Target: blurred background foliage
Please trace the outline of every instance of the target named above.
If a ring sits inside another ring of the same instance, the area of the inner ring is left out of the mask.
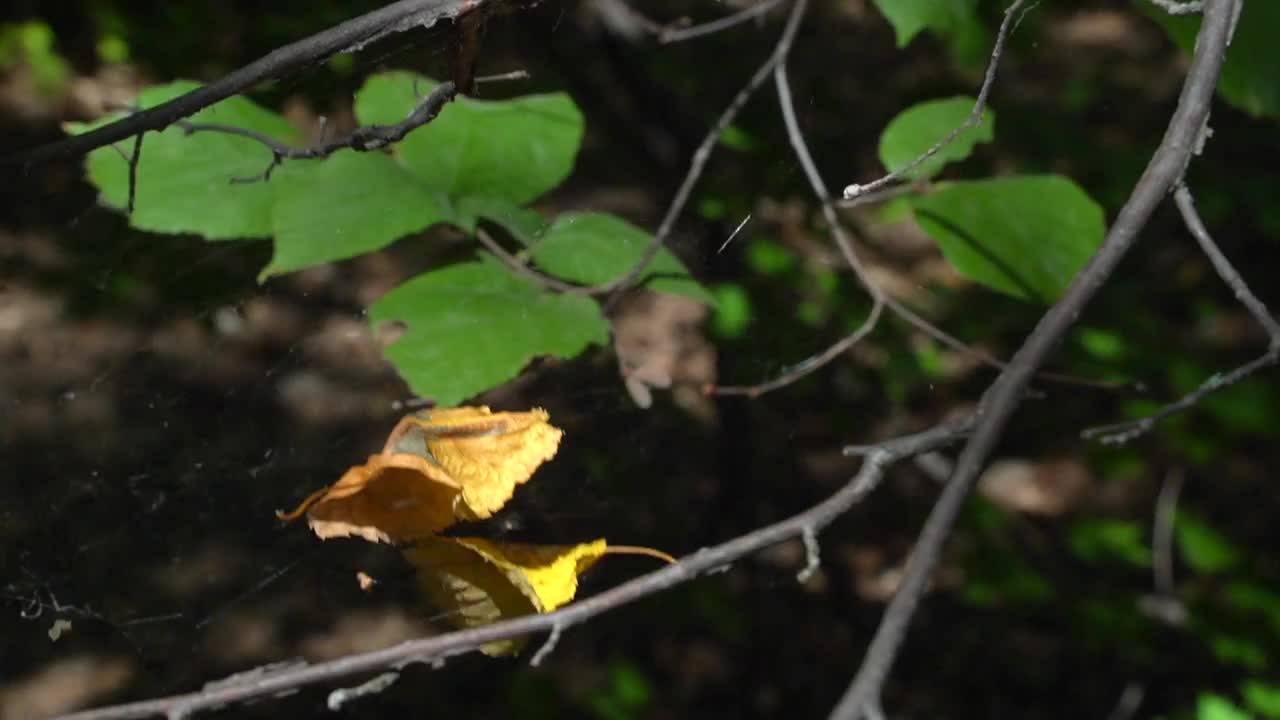
[[[0,710],[6,718],[195,688],[209,678],[288,657],[326,658],[448,628],[421,603],[395,553],[336,542],[318,546],[300,527],[278,527],[271,513],[335,478],[374,447],[410,398],[361,312],[406,277],[471,256],[469,239],[445,228],[414,235],[369,255],[256,283],[272,252],[268,242],[206,244],[195,236],[142,234],[99,205],[79,163],[53,163],[4,180],[0,252],[0,574]],[[1122,384],[1119,390],[1040,384],[997,450],[909,638],[884,700],[895,717],[1099,717],[1137,704],[1133,717],[1280,717],[1280,581],[1275,524],[1280,496],[1270,488],[1280,401],[1269,373],[1223,391],[1125,447],[1080,440],[1081,428],[1146,413],[1261,351],[1266,342],[1167,206],[1056,355],[1052,370]],[[546,362],[477,399],[507,410],[543,405],[568,433],[561,453],[485,532],[554,543],[602,535],[684,554],[789,515],[828,495],[857,468],[838,449],[924,426],[973,403],[994,374],[893,319],[831,367],[757,400],[704,398],[701,384],[764,381],[825,347],[859,324],[870,304],[834,251],[787,143],[772,92],[763,92],[725,136],[670,247],[718,299],[714,314],[695,302],[637,293],[612,309],[613,347]],[[349,707],[359,717],[399,712],[541,717],[822,716],[832,705],[859,660],[937,490],[937,466],[903,466],[878,493],[822,535],[823,571],[798,586],[804,548],[790,544],[572,631],[542,668],[468,655],[439,670],[413,668],[387,692]],[[549,1],[490,24],[481,72],[527,69],[534,79],[509,94],[566,91],[584,112],[586,137],[570,180],[536,204],[545,213],[606,210],[652,230],[704,131],[773,45],[780,19],[669,47],[613,31],[590,2]],[[941,173],[943,181],[1053,172],[1072,178],[1113,218],[1162,134],[1185,69],[1191,30],[1142,4],[1041,2],[1019,26],[993,92],[996,137]],[[375,2],[19,2],[0,10],[0,136],[4,153],[58,138],[63,120],[88,120],[127,105],[141,87],[180,78],[208,80],[282,45],[379,5]],[[974,93],[1002,6],[974,0],[931,14],[929,3],[815,2],[789,65],[802,123],[830,186],[879,176],[881,131],[915,102]],[[1188,177],[1209,228],[1265,303],[1280,302],[1268,277],[1277,260],[1277,70],[1265,50],[1275,4],[1247,2],[1206,151]],[[899,201],[849,212],[881,286],[974,346],[1008,357],[1043,309],[987,290],[953,272]],[[402,68],[444,77],[448,33],[411,31],[258,90],[251,98],[313,133],[319,116],[350,124],[352,96],[372,72]],[[618,378],[619,363],[670,375],[674,385],[641,410]],[[323,713],[324,689],[226,711],[227,716]],[[652,18],[716,18],[722,3],[644,3]],[[1152,543],[1158,497],[1178,491],[1170,553]],[[589,574],[584,594],[645,571],[646,563],[617,560]],[[375,593],[356,588],[357,569],[381,579]],[[718,248],[747,215],[752,219],[721,253]],[[1171,588],[1154,578],[1171,559]]]

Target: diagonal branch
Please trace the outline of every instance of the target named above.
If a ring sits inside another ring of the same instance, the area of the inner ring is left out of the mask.
[[[357,50],[388,35],[420,27],[429,28],[444,20],[455,20],[465,14],[509,5],[513,0],[399,0],[379,9],[346,21],[334,27],[273,51],[251,63],[191,92],[91,131],[0,160],[0,167],[15,165],[29,167],[33,164],[57,158],[83,155],[93,150],[148,131],[164,129],[176,122],[216,103],[250,89],[264,81],[281,78],[298,69],[327,59],[341,53]]]
[[[857,675],[831,714],[832,719],[847,720],[863,717],[865,708],[878,706],[881,690],[933,570],[939,562],[943,546],[987,456],[998,441],[1012,413],[1020,403],[1031,377],[1076,321],[1090,299],[1105,282],[1134,243],[1154,210],[1184,173],[1205,126],[1239,0],[1212,0],[1207,6],[1192,62],[1176,109],[1161,142],[1096,254],[1073,281],[1061,299],[1046,313],[1009,364],[983,396],[977,411],[978,423],[959,458],[950,479],[923,528],[900,587],[886,611]]]
[[[1151,431],[1160,420],[1197,405],[1204,397],[1243,380],[1257,372],[1280,362],[1280,325],[1215,243],[1196,210],[1190,190],[1182,183],[1175,193],[1175,202],[1186,225],[1219,275],[1268,335],[1268,349],[1259,357],[1226,373],[1215,374],[1190,393],[1149,415],[1133,420],[1086,429],[1081,436],[1087,439],[1098,439],[1105,444],[1124,444]]]
[[[941,424],[921,432],[885,441],[867,450],[860,470],[845,486],[819,504],[795,516],[685,557],[676,563],[550,613],[530,615],[490,625],[406,642],[386,649],[348,656],[319,664],[251,671],[191,693],[90,710],[65,716],[64,720],[115,720],[166,715],[171,718],[184,717],[200,710],[291,692],[303,686],[333,682],[356,675],[388,672],[412,663],[439,661],[476,649],[489,642],[543,632],[557,634],[608,611],[724,568],[738,559],[791,538],[802,537],[828,525],[870,494],[882,479],[887,468],[910,457],[944,447],[962,438],[972,426],[971,420]]]

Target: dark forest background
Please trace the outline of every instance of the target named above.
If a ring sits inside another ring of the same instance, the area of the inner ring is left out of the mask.
[[[417,596],[409,571],[393,550],[357,542],[320,543],[302,526],[281,526],[274,516],[378,447],[411,394],[382,356],[361,308],[407,276],[471,252],[469,239],[443,230],[417,234],[370,255],[256,283],[270,243],[142,234],[97,202],[78,162],[52,162],[0,181],[0,713],[15,718],[195,689],[209,679],[288,658],[324,659],[449,629]],[[1147,411],[1261,352],[1267,339],[1218,279],[1168,204],[1054,358],[1053,370],[1122,384],[1117,390],[1039,384],[1000,445],[911,632],[884,699],[894,718],[1104,718],[1140,692],[1137,717],[1241,717],[1280,716],[1280,571],[1277,536],[1280,397],[1271,372],[1220,393],[1125,447],[1081,440],[1081,429]],[[536,362],[522,377],[475,400],[504,410],[544,406],[567,435],[560,453],[483,532],[556,543],[599,537],[686,554],[790,515],[828,496],[858,468],[840,449],[922,427],[971,406],[995,374],[893,319],[836,363],[790,387],[758,398],[705,398],[700,386],[763,381],[836,341],[864,315],[869,301],[834,253],[767,89],[736,122],[740,141],[719,149],[670,245],[698,279],[735,303],[713,315],[696,302],[636,292],[615,309],[615,334],[666,362],[677,382],[644,410],[626,393],[613,349],[596,348],[573,360]],[[939,486],[935,467],[903,465],[875,495],[821,534],[822,570],[798,584],[805,548],[796,541],[570,630],[544,665],[467,654],[438,669],[411,667],[391,689],[342,710],[349,716],[664,718],[825,716],[857,666]],[[484,39],[481,73],[528,69],[533,79],[493,95],[566,90],[584,111],[587,136],[570,180],[537,205],[545,210],[605,209],[652,230],[707,128],[774,45],[781,16],[675,46],[611,33],[589,2],[547,0],[535,9],[493,20]],[[1141,3],[1042,2],[1013,35],[992,96],[1000,132],[948,177],[1051,171],[1072,177],[1114,216],[1164,130],[1187,60]],[[59,138],[61,124],[125,106],[140,87],[179,78],[210,80],[273,49],[379,5],[375,2],[126,2],[7,2],[0,11],[0,155]],[[898,49],[892,28],[869,1],[815,2],[789,62],[797,107],[822,171],[834,186],[878,176],[878,133],[902,109],[922,99],[975,92],[991,39],[970,47],[927,32]],[[1212,144],[1190,173],[1207,224],[1265,303],[1276,304],[1280,139],[1275,122],[1217,103]],[[972,345],[1007,358],[1044,309],[988,291],[958,276],[914,225],[862,207],[849,213],[868,238],[866,252],[884,287]],[[399,67],[445,76],[449,34],[410,31],[252,93],[306,129],[321,115],[349,121],[351,96],[371,72]],[[1158,494],[1178,486],[1173,597],[1153,602],[1153,517]],[[226,717],[321,716],[328,687],[224,711]],[[584,596],[653,568],[645,558],[609,558],[584,577]],[[643,2],[648,17],[711,19],[727,11],[722,2]],[[357,569],[375,569],[381,584],[366,594],[353,581]],[[979,14],[993,33],[1003,7],[982,1]],[[716,251],[747,213],[753,220],[723,252]]]

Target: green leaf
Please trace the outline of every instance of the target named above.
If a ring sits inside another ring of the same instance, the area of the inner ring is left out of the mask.
[[[1256,117],[1267,116],[1280,116],[1280,63],[1276,63],[1275,29],[1280,26],[1280,4],[1272,0],[1245,3],[1222,68],[1217,91],[1227,102]],[[1187,53],[1192,53],[1200,23],[1199,16],[1171,16],[1144,0],[1138,0],[1143,10],[1163,26],[1176,43]]]
[[[415,392],[448,407],[514,377],[530,360],[543,355],[571,358],[593,343],[604,344],[608,337],[608,324],[595,301],[576,295],[545,293],[534,283],[511,272],[489,256],[478,262],[469,262],[422,274],[389,292],[369,309],[371,322],[403,321],[408,327],[404,335],[385,349],[386,355]]]
[[[1241,686],[1241,694],[1250,710],[1263,717],[1270,718],[1280,718],[1280,685],[1273,684],[1257,680],[1248,680]]]
[[[277,190],[273,226],[276,238],[274,255],[261,277],[284,273],[377,250],[399,238],[453,217],[444,197],[426,188],[409,172],[385,154],[342,151],[319,163],[291,163],[278,172],[272,183]]]
[[[596,284],[608,281],[625,273],[637,263],[654,238],[651,234],[621,219],[607,213],[586,212],[561,214],[531,251],[534,261],[547,271],[565,279],[585,284]],[[689,270],[667,249],[662,247],[642,272],[641,279],[648,278],[647,286],[653,290],[687,296],[714,306],[715,297],[689,276]]]
[[[972,111],[976,100],[966,95],[951,98],[934,100],[918,103],[900,113],[887,125],[880,138],[879,154],[882,163],[891,173],[900,170],[964,123]],[[935,176],[947,163],[967,158],[976,144],[991,141],[994,136],[995,114],[987,108],[978,124],[959,133],[954,141],[940,149],[937,153],[914,168],[908,175],[914,178],[925,178]]]
[[[220,132],[201,132],[188,136],[181,128],[172,127],[162,132],[145,134],[137,175],[135,209],[128,221],[134,228],[163,233],[196,233],[213,240],[269,236],[272,229],[271,212],[274,199],[274,182],[231,183],[233,179],[258,176],[273,158],[269,149],[257,141]],[[190,118],[191,122],[218,123],[262,132],[284,142],[295,142],[298,134],[283,118],[259,107],[242,96],[226,99]],[[88,155],[87,168],[90,180],[101,190],[103,203],[123,210],[128,198],[128,163],[115,148],[101,148]],[[151,107],[196,88],[200,85],[186,80],[145,89],[136,101],[140,108]],[[80,133],[116,119],[118,115],[89,125],[68,123],[69,130]],[[129,155],[134,145],[132,140],[118,143],[119,150]]]
[[[720,284],[711,289],[716,299],[715,304],[716,310],[712,320],[712,327],[717,335],[724,338],[737,338],[742,336],[751,322],[752,310],[749,296],[740,284]]]
[[[1094,357],[1106,361],[1119,361],[1127,351],[1125,337],[1120,332],[1091,327],[1079,327],[1077,334],[1078,340],[1085,350]]]
[[[1182,557],[1191,568],[1200,573],[1210,574],[1230,569],[1238,563],[1241,555],[1240,550],[1207,523],[1193,515],[1181,510],[1177,515],[1174,526],[1175,536]]]
[[[769,238],[760,237],[752,240],[747,247],[747,263],[756,272],[763,275],[778,275],[794,269],[799,263],[799,259],[794,251]]]
[[[1266,648],[1257,635],[1245,635],[1211,630],[1205,632],[1212,653],[1221,662],[1240,666],[1253,671],[1261,671],[1270,664]]]
[[[911,201],[920,226],[938,243],[944,255],[961,273],[991,288],[1019,298],[1049,303],[1058,297],[1104,239],[1103,210],[1078,185],[1063,177],[1053,175],[1008,177],[946,184],[935,192]]]
[[[558,184],[571,170],[582,133],[582,117],[567,95],[537,95],[494,103],[461,97],[448,104],[433,121],[413,131],[394,147],[392,155],[343,151],[314,164],[290,163],[280,194],[276,256],[265,273],[280,273],[376,250],[403,236],[446,221],[472,233],[481,217],[497,223],[526,245],[534,241],[547,225],[539,213],[520,205]],[[360,123],[393,124],[401,121],[438,83],[409,73],[401,72],[372,76],[356,95],[356,110]]]
[[[563,93],[527,96],[505,101],[485,101],[461,97],[446,106],[435,120],[410,134],[395,148],[399,157],[421,180],[425,186],[454,198],[473,197],[497,198],[516,204],[526,204],[559,184],[571,172],[583,132],[583,117],[572,100]],[[418,102],[418,96],[426,96],[438,83],[404,71],[373,76],[356,97],[356,114],[362,123],[390,124],[401,121]]]
[[[1072,526],[1069,533],[1069,544],[1073,552],[1087,562],[1097,563],[1107,559],[1117,559],[1139,567],[1148,567],[1151,562],[1151,552],[1145,542],[1143,530],[1136,522],[1111,520],[1095,520],[1080,520]]]
[[[894,28],[898,48],[904,47],[922,30],[929,29],[936,33],[945,35],[974,21],[976,0],[873,0],[876,6]]]
[[[457,202],[458,225],[467,232],[474,232],[478,219],[485,219],[500,225],[518,241],[527,246],[534,244],[545,234],[549,224],[542,214],[531,208],[524,208],[502,199],[490,197],[467,197]]]
[[[1255,583],[1244,581],[1236,581],[1229,584],[1226,589],[1225,596],[1228,604],[1236,609],[1260,614],[1266,617],[1272,628],[1273,633],[1280,634],[1280,595],[1266,587]]]
[[[1196,720],[1251,720],[1248,713],[1221,696],[1206,693],[1199,696],[1197,703]]]

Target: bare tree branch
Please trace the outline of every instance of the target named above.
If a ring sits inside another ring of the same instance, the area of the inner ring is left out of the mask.
[[[615,24],[620,33],[632,37],[648,34],[657,37],[659,43],[666,44],[676,43],[719,33],[751,20],[762,17],[770,11],[782,4],[783,0],[761,0],[748,7],[719,19],[696,25],[690,25],[688,19],[666,24],[654,20],[634,8],[624,0],[596,0],[601,12],[608,12],[610,24]]]
[[[974,107],[968,117],[958,126],[923,153],[906,165],[866,184],[850,184],[843,189],[843,198],[847,201],[855,201],[863,196],[876,191],[890,183],[899,180],[916,167],[953,142],[964,130],[974,127],[981,121],[1003,52],[1008,37],[1021,17],[1022,7],[1027,0],[1017,0],[1005,10],[1004,18],[998,31],[994,45]]]
[[[482,627],[409,641],[386,649],[348,656],[316,665],[290,666],[243,673],[195,692],[85,711],[65,716],[63,720],[118,720],[166,715],[170,718],[184,718],[195,712],[253,699],[291,692],[303,686],[334,682],[354,676],[398,670],[411,663],[440,661],[473,650],[487,643],[541,632],[560,633],[605,612],[719,570],[742,557],[824,527],[869,495],[882,479],[887,468],[900,461],[951,444],[964,436],[970,426],[969,422],[944,423],[922,432],[882,442],[864,453],[864,461],[856,476],[826,500],[795,516],[685,557],[676,563],[550,613],[530,615]]]
[[[372,125],[359,127],[344,136],[307,147],[296,147],[283,143],[264,133],[252,129],[218,123],[195,123],[180,119],[174,123],[189,134],[201,132],[216,132],[244,137],[259,142],[271,150],[272,159],[265,169],[256,176],[230,179],[234,184],[269,180],[273,171],[287,159],[320,159],[328,157],[339,150],[348,148],[362,152],[379,150],[402,139],[411,131],[433,120],[447,103],[455,99],[458,93],[456,86],[452,81],[446,81],[436,87],[412,109],[403,121],[390,126]]]
[[[283,77],[295,70],[327,59],[338,54],[359,49],[388,35],[420,27],[429,28],[443,20],[453,20],[467,13],[495,10],[512,4],[513,0],[399,0],[379,9],[352,19],[302,40],[277,49],[259,59],[217,80],[167,102],[130,115],[100,128],[0,160],[0,167],[19,165],[26,166],[56,158],[83,155],[93,150],[148,131],[164,129],[176,122],[216,103],[250,89],[264,81]],[[538,0],[524,0],[526,6]]]
[[[677,43],[718,33],[748,21],[761,17],[781,4],[782,0],[760,0],[755,4],[728,16],[702,24],[682,28],[670,27],[664,28],[658,35],[659,42],[665,44]]]
[[[1262,369],[1270,367],[1280,362],[1280,325],[1250,288],[1213,240],[1197,211],[1190,190],[1181,183],[1175,193],[1175,202],[1186,225],[1219,275],[1268,335],[1268,348],[1261,356],[1224,374],[1216,374],[1202,383],[1197,389],[1151,414],[1138,419],[1086,429],[1081,435],[1087,439],[1098,439],[1105,444],[1124,444],[1149,432],[1162,420],[1174,414],[1193,407],[1208,395],[1245,379]]]
[[[841,253],[863,286],[873,298],[873,306],[868,316],[858,328],[824,350],[798,363],[771,380],[744,386],[709,386],[703,390],[709,394],[757,396],[789,385],[819,369],[838,357],[874,330],[885,306],[906,322],[937,341],[957,351],[970,355],[985,365],[1003,370],[1007,363],[971,347],[950,335],[913,311],[904,304],[878,288],[857,255],[852,238],[844,227],[826,185],[812,157],[796,116],[784,59],[775,67],[774,74],[782,113],[789,141],[814,193],[819,199],[824,217]],[[980,107],[994,78],[996,65],[1003,53],[1002,45],[1015,24],[1011,20],[1025,0],[1017,0],[1006,12],[987,73],[983,94],[972,118],[981,118]],[[1113,389],[1117,385],[1053,373],[1038,373],[1037,377],[1059,383]]]
[[[923,527],[899,589],[891,601],[854,680],[831,714],[832,719],[847,720],[863,717],[865,709],[878,703],[882,688],[958,514],[975,483],[978,473],[1021,399],[1030,380],[1134,243],[1156,207],[1180,178],[1196,148],[1207,119],[1231,30],[1241,0],[1212,0],[1208,4],[1191,65],[1175,111],[1163,139],[1095,255],[1073,281],[1061,299],[1051,307],[1005,369],[984,394],[977,410],[977,425],[960,456],[949,481]]]
[[[799,23],[808,0],[797,0],[780,37],[768,59],[760,66],[744,88],[736,95],[706,134],[691,158],[690,165],[652,239],[641,255],[628,271],[608,281],[590,286],[565,285],[563,281],[528,266],[504,252],[497,255],[514,269],[518,265],[521,273],[566,293],[593,295],[606,295],[630,288],[640,277],[674,230],[675,224],[687,204],[693,189],[701,178],[712,151],[725,130],[768,78],[775,67],[790,52]]]
[[[1164,10],[1171,15],[1176,15],[1195,14],[1203,12],[1203,3],[1199,0],[1192,0],[1180,2],[1176,0],[1150,0],[1151,3]]]

